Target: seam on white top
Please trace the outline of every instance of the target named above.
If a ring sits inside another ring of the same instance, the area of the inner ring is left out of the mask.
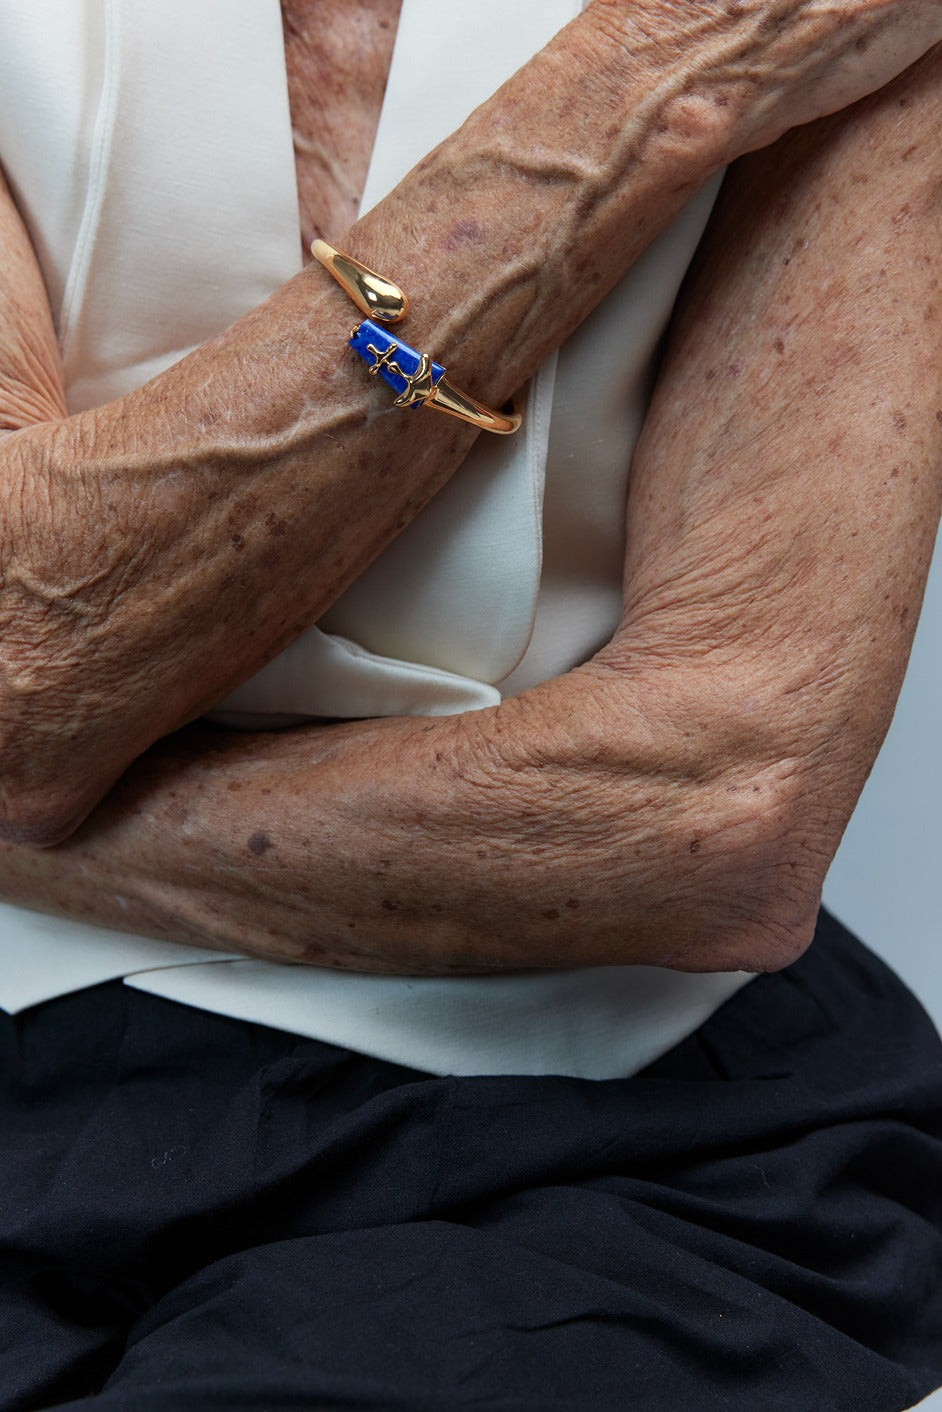
[[[73,311],[84,309],[84,297],[99,225],[110,166],[118,98],[121,51],[120,0],[106,0],[104,58],[102,87],[90,157],[88,183],[76,244],[65,285],[60,316],[60,335],[63,362],[67,370],[82,315],[73,324]]]

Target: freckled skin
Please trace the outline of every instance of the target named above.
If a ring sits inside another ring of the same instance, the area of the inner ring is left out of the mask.
[[[310,260],[310,243],[317,236],[338,240],[356,218],[381,107],[402,0],[281,0],[290,109],[294,134],[301,220],[302,255]]]
[[[908,645],[938,509],[939,326],[910,314],[928,305],[926,251],[941,265],[934,144],[903,164],[898,155],[939,125],[939,64],[931,61],[872,104],[744,163],[732,177],[683,300],[632,477],[624,619],[613,641],[586,667],[470,718],[359,723],[244,738],[195,729],[148,749],[296,636],[460,464],[470,438],[443,418],[392,419],[379,391],[326,350],[343,344],[350,308],[314,271],[303,275],[204,349],[116,405],[62,421],[61,376],[39,275],[10,202],[0,199],[4,245],[21,277],[15,301],[0,280],[2,426],[25,428],[0,444],[7,577],[0,606],[20,635],[12,664],[48,710],[0,711],[6,836],[60,848],[0,848],[6,896],[175,939],[358,969],[433,972],[632,961],[699,969],[783,965],[806,943],[823,871],[886,722]],[[727,6],[598,0],[340,242],[415,290],[415,325],[481,396],[498,403],[574,328],[712,169],[858,94],[853,74],[876,74],[893,10],[893,41],[942,38],[942,5],[847,0],[839,7],[782,0]],[[770,339],[788,327],[777,376],[764,378]],[[186,840],[163,824],[173,799],[188,811]],[[276,839],[244,832],[250,817],[271,819]],[[76,825],[120,774],[123,779],[83,828]],[[45,646],[22,647],[31,621],[41,622]],[[895,435],[887,408],[907,407],[907,427]],[[906,472],[887,486],[888,449]],[[864,67],[853,68],[860,39],[872,39]]]

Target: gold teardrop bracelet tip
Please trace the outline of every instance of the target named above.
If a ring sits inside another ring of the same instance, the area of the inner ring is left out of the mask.
[[[381,377],[397,394],[394,405],[405,407],[423,406],[451,415],[480,429],[500,434],[511,434],[519,428],[523,417],[513,402],[498,410],[492,409],[454,386],[446,379],[444,367],[436,363],[431,355],[421,353],[386,332],[386,327],[404,320],[409,310],[408,296],[393,282],[320,238],[310,246],[313,256],[331,275],[366,318],[353,332],[349,344],[366,364],[371,375]]]

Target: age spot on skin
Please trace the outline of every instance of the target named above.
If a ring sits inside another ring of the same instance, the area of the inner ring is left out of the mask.
[[[782,356],[785,352],[785,346],[784,341],[780,336],[774,340],[773,345],[775,352]]]
[[[553,921],[558,920],[560,916],[558,909],[552,908],[541,913],[546,920]]]
[[[689,846],[689,852],[692,854],[700,853],[702,845],[700,839],[694,839]]]
[[[273,846],[269,837],[264,832],[255,832],[248,840],[247,846],[249,851],[256,856],[260,856]]]
[[[903,433],[907,426],[907,419],[904,413],[900,410],[896,410],[893,414],[892,419],[894,429],[899,434]]]
[[[245,539],[239,534],[233,534],[230,541],[233,549],[237,552],[241,552],[245,547]]]
[[[453,251],[464,246],[481,244],[485,237],[485,233],[481,225],[475,220],[470,218],[458,222],[452,228],[443,242],[443,249]]]

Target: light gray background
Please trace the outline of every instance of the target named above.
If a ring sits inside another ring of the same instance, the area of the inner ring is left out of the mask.
[[[891,730],[830,872],[825,890],[825,904],[870,946],[886,958],[923,1001],[942,1031],[942,753],[942,542],[937,549],[910,667]],[[942,1412],[942,1390],[920,1405],[920,1412]]]
[[[886,958],[916,992],[942,1029],[942,791],[942,540],[936,553],[910,666],[890,732],[830,872],[825,889],[825,903],[859,936]]]

